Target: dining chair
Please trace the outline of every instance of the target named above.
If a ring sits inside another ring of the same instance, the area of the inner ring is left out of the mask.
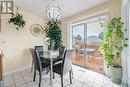
[[[59,54],[59,56],[56,56],[58,57],[53,60],[54,63],[61,62],[62,61],[64,56],[65,46],[61,46],[58,48]]]
[[[35,81],[36,75],[36,71],[40,72],[39,73],[39,87],[41,87],[42,71],[46,68],[48,68],[49,64],[49,61],[48,63],[43,61],[42,62],[39,56],[38,51],[32,48],[30,48],[30,49],[32,56],[34,64],[34,76],[33,81]]]
[[[35,50],[36,50],[41,54],[39,55],[43,55],[43,53],[44,47],[42,46],[35,46]]]
[[[72,84],[72,54],[74,50],[65,50],[64,57],[62,63],[59,63],[53,66],[53,72],[59,74],[61,77],[61,87],[63,87],[63,75],[69,72],[70,80],[70,84]]]
[[[44,49],[44,47],[42,46],[35,46],[35,51],[36,49],[41,60],[42,61],[48,61],[44,58],[40,56],[43,55]]]
[[[44,49],[44,47],[42,46],[35,46],[35,50],[37,50],[38,54],[39,55],[40,55],[41,62],[42,61],[46,61],[49,62],[47,60],[42,57],[41,59],[41,55],[43,55]],[[31,71],[32,73],[33,70],[33,64],[34,64],[32,60]]]

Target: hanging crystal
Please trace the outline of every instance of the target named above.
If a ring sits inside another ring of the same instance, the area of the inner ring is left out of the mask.
[[[56,0],[52,0],[52,1],[48,6],[46,10],[47,14],[47,17],[51,20],[57,21],[58,20],[61,18],[61,10],[56,2]]]

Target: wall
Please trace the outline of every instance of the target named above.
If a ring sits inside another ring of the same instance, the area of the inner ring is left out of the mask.
[[[44,41],[43,36],[37,37],[32,36],[30,32],[30,26],[33,24],[39,24],[43,26],[45,22],[43,18],[36,16],[25,11],[21,10],[20,12],[23,14],[24,18],[26,21],[26,26],[22,29],[18,31],[16,30],[14,25],[13,24],[9,24],[8,21],[9,18],[8,17],[4,18],[2,18],[2,29],[0,33],[0,49],[3,50],[4,56],[4,75],[6,72],[6,74],[8,73],[24,67],[30,66],[31,64],[32,58],[30,53],[29,48],[34,48],[34,46],[39,45],[44,45]]]
[[[128,72],[128,87],[130,87],[130,45],[129,47],[129,52],[128,50],[129,54],[128,61],[127,60],[128,68],[127,66]],[[129,45],[130,43],[130,0],[129,0],[127,6],[128,4],[129,11],[128,16],[129,14],[129,20],[128,18],[129,22]]]
[[[1,15],[0,17],[0,33],[1,31]]]
[[[67,32],[67,27],[70,27],[68,25],[71,23],[73,22],[71,21],[75,22],[80,21],[87,20],[91,18],[96,18],[94,17],[100,16],[107,15],[109,19],[115,17],[117,17],[121,15],[120,12],[121,14],[121,4],[122,0],[108,0],[108,2],[103,3],[94,7],[89,9],[77,14],[70,17],[66,18],[62,21],[62,29],[63,43],[66,47],[67,45],[67,36],[68,30]],[[90,17],[85,19],[80,19],[80,18],[84,17],[89,16],[98,12],[103,11],[104,10],[110,10],[106,13],[103,13],[96,15]],[[74,20],[76,19],[78,19],[80,20],[73,21]]]
[[[128,82],[130,85],[130,67],[129,60],[130,62],[130,57],[129,50],[130,52],[130,47],[128,46],[129,47],[125,49],[122,53],[122,57],[123,71],[123,80],[122,80],[125,86],[126,85],[127,87]],[[123,0],[122,5],[122,11],[121,9],[122,13],[121,11],[122,15],[121,13],[122,19],[122,20],[124,23],[123,29],[124,28],[125,30],[126,28],[128,32],[125,33],[125,36],[129,38],[130,38],[130,34],[129,36],[130,32],[129,27],[129,3],[130,1],[128,0]],[[128,44],[130,44],[130,41],[128,41]]]

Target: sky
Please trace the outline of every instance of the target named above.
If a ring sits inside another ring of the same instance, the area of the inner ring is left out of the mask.
[[[87,37],[90,36],[97,36],[98,38],[98,36],[102,31],[103,33],[103,30],[99,24],[98,22],[91,22],[93,23],[88,23],[87,26]],[[80,24],[80,25],[73,26],[73,35],[76,36],[79,34],[80,34],[80,35],[84,41],[84,32],[85,34],[84,29],[84,24]]]

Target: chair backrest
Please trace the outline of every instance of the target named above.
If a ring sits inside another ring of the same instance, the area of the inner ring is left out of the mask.
[[[30,49],[32,56],[34,64],[34,68],[39,71],[42,70],[42,69],[39,57],[37,57],[37,51],[36,51],[32,48],[30,48]]]
[[[64,74],[70,71],[72,67],[72,59],[73,51],[75,50],[66,50],[64,56],[63,62],[62,65],[63,63],[63,68],[62,73]]]
[[[36,49],[39,55],[43,55],[43,53],[44,47],[42,46],[35,46],[35,51]]]
[[[43,51],[44,50],[43,46],[35,46],[35,50]]]
[[[66,46],[62,46],[58,48],[59,54],[59,56],[63,56],[64,55],[65,47]]]

